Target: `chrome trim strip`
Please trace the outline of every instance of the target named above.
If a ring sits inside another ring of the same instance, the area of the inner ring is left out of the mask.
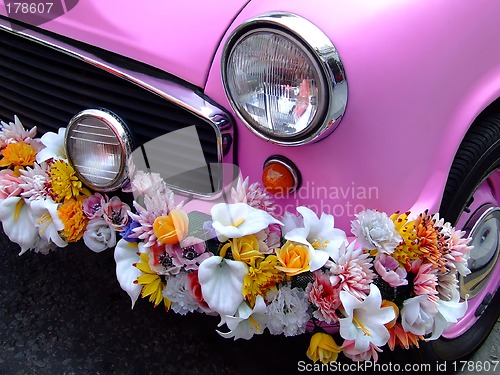
[[[325,33],[309,21],[295,14],[283,12],[272,12],[247,20],[236,28],[227,40],[224,47],[221,68],[225,92],[234,110],[245,125],[256,135],[269,142],[285,146],[296,146],[319,141],[329,135],[339,124],[345,111],[347,103],[347,82],[342,62],[336,48]],[[239,112],[228,91],[226,75],[226,67],[232,44],[244,34],[250,30],[255,30],[272,27],[283,30],[295,36],[298,40],[312,51],[324,74],[327,82],[329,99],[326,114],[321,124],[314,124],[312,133],[300,140],[290,141],[274,139],[261,133],[250,125]]]
[[[214,105],[190,89],[176,82],[161,78],[151,76],[120,66],[109,63],[90,53],[68,44],[30,29],[19,31],[12,29],[9,21],[0,17],[0,30],[25,38],[71,56],[125,80],[135,84],[192,113],[212,126],[217,136],[217,154],[218,163],[226,162],[233,163],[234,125],[230,114],[224,109]],[[182,190],[171,185],[172,189],[193,195],[197,197],[212,197],[220,192],[207,195]],[[231,138],[232,142],[228,152],[224,156],[223,143],[223,135]],[[220,183],[222,188],[222,177]]]

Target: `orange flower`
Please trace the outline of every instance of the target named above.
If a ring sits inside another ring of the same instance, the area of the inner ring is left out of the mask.
[[[1,154],[3,157],[0,161],[0,167],[19,166],[33,166],[36,160],[36,156],[37,152],[33,147],[23,142],[17,142],[8,144]]]
[[[325,333],[319,332],[314,334],[311,338],[310,344],[307,353],[308,358],[315,362],[320,361],[325,364],[336,361],[339,353],[341,349],[336,343],[332,337]]]
[[[183,210],[177,209],[172,211],[166,216],[160,216],[156,218],[153,224],[153,230],[155,235],[160,243],[173,245],[178,243],[186,237],[188,233],[188,223],[189,223],[187,214]]]
[[[276,250],[276,254],[280,263],[283,266],[276,266],[277,269],[283,271],[289,276],[294,276],[301,273],[306,272],[310,270],[309,262],[310,262],[309,248],[305,245],[287,241],[284,246]]]
[[[416,239],[415,243],[418,247],[420,255],[420,259],[428,261],[432,264],[434,269],[437,269],[443,272],[447,271],[445,266],[446,260],[444,255],[450,251],[443,244],[445,243],[444,236],[440,233],[436,223],[436,219],[428,214],[427,209],[425,212],[420,214],[416,221]]]
[[[433,268],[445,272],[446,270],[445,266],[446,260],[444,256],[450,252],[446,247],[444,237],[439,231],[437,226],[436,219],[429,215],[427,210],[418,216],[417,220],[408,221],[409,212],[401,215],[395,212],[391,217],[395,224],[396,229],[404,239],[399,246],[397,246],[392,256],[399,261],[402,266],[409,270],[413,261],[418,259],[425,260],[433,265]]]
[[[421,336],[418,336],[410,332],[406,332],[402,327],[400,323],[396,323],[390,330],[389,328],[390,337],[388,341],[388,346],[392,352],[397,345],[406,349],[408,349],[412,346],[419,347],[418,341],[425,339]]]
[[[66,200],[58,207],[58,215],[64,224],[64,228],[61,232],[68,242],[75,242],[82,238],[88,222],[88,219],[84,213],[82,208],[82,204],[85,197],[81,197],[77,199],[72,198]]]

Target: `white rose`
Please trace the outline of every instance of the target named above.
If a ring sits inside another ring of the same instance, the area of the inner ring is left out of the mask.
[[[106,249],[112,247],[116,246],[116,232],[104,219],[100,218],[89,221],[85,232],[83,236],[83,239],[86,246],[95,252],[101,252]]]
[[[422,295],[405,300],[403,304],[404,305],[401,311],[402,324],[405,331],[410,332],[416,335],[425,335],[430,333],[433,331],[434,319],[438,311],[438,306],[437,302],[431,300],[425,295]]]

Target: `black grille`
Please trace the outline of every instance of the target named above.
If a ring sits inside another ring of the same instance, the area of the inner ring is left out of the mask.
[[[18,116],[25,127],[30,128],[36,125],[41,132],[56,131],[60,127],[66,127],[73,116],[84,109],[95,108],[104,108],[113,112],[123,119],[132,132],[136,148],[148,141],[172,131],[195,125],[207,163],[216,163],[218,159],[217,133],[209,123],[186,110],[133,83],[84,62],[68,54],[6,31],[0,29],[0,119],[7,122],[13,121],[14,114]]]

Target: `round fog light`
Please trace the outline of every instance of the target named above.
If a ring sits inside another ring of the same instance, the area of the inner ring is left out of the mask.
[[[124,122],[116,115],[108,111],[100,109],[89,109],[81,112],[72,119],[67,127],[65,145],[69,161],[72,165],[81,181],[91,188],[97,191],[109,191],[117,189],[123,185],[127,178],[126,167],[127,158],[132,149],[132,139]]]

